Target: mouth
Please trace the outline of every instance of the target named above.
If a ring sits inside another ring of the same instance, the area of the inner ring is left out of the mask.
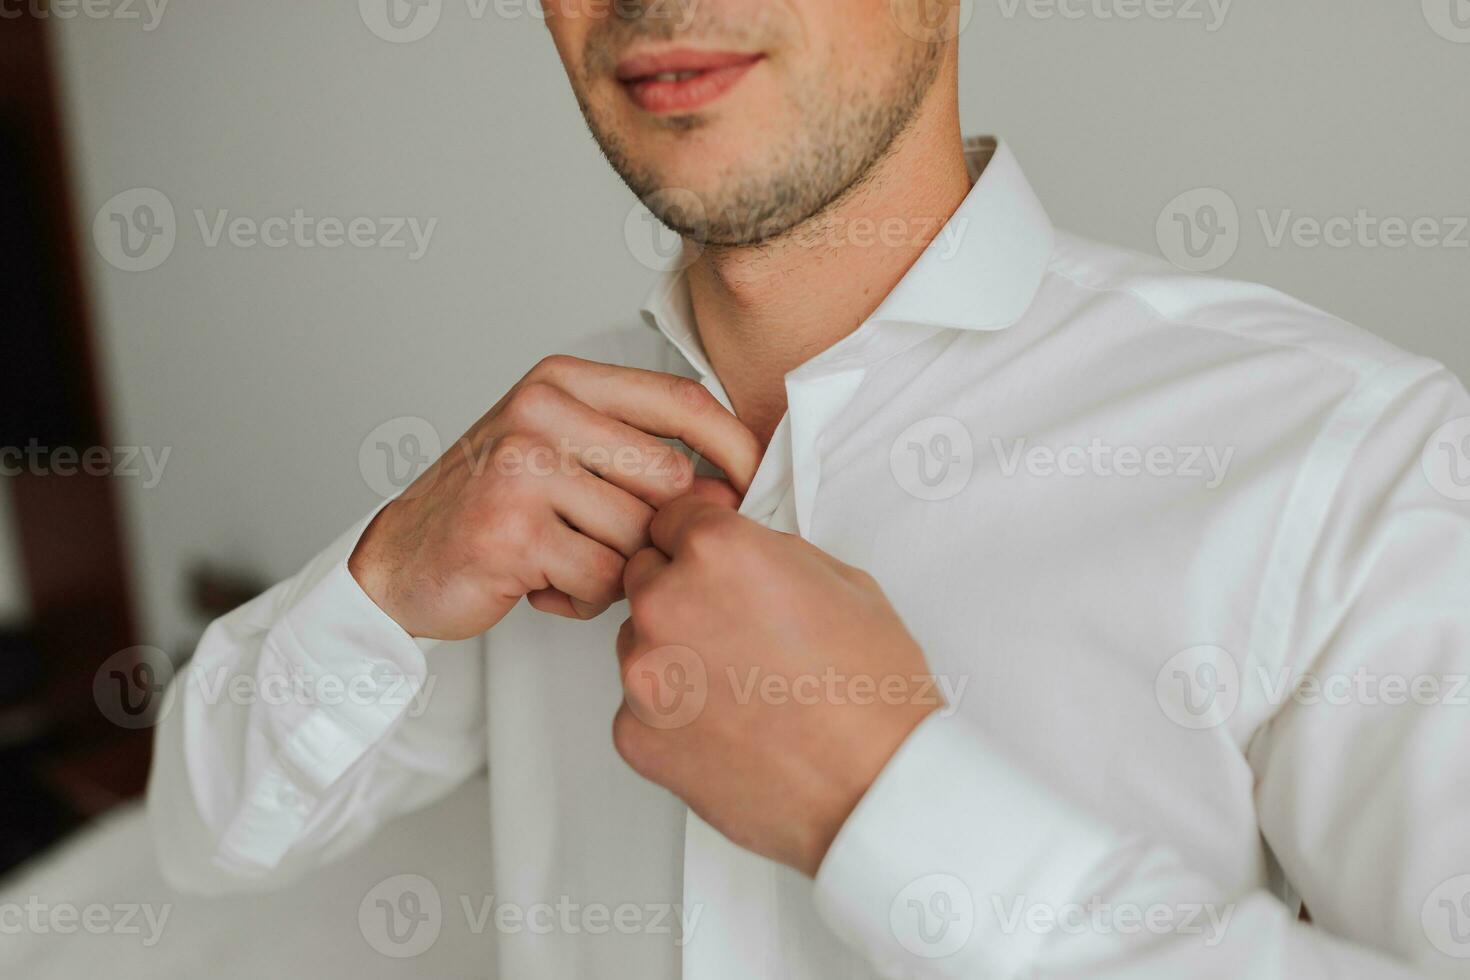
[[[765,58],[765,54],[675,50],[627,58],[617,66],[615,77],[631,100],[644,111],[664,115],[690,112],[715,102],[736,86],[753,67]]]

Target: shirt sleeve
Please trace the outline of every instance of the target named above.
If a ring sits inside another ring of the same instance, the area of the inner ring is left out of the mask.
[[[483,639],[445,644],[414,640],[372,602],[347,569],[347,561],[370,516],[315,558],[303,571],[209,626],[193,658],[172,682],[156,733],[147,805],[163,873],[174,888],[207,894],[275,888],[359,845],[388,819],[435,802],[486,765]]]
[[[1304,682],[1255,733],[1244,750],[1256,774],[1261,831],[1312,915],[1310,925],[1266,890],[1233,895],[1185,863],[1176,852],[1105,823],[1005,757],[968,718],[931,716],[902,746],[841,830],[817,876],[815,898],[823,918],[885,976],[934,978],[1045,977],[1377,978],[1470,975],[1470,689],[1470,396],[1443,370],[1394,395],[1359,434],[1303,572],[1290,639],[1293,675]]]

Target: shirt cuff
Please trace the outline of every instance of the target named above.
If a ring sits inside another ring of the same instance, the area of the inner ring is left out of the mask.
[[[839,832],[815,878],[815,901],[822,918],[843,940],[861,952],[885,977],[1012,976],[1035,961],[1046,934],[1028,928],[1026,911],[1038,907],[1059,910],[1077,901],[1088,879],[1123,843],[1106,828],[1081,816],[1072,806],[1018,767],[961,716],[933,715],[924,721],[901,746]]]
[[[221,860],[235,870],[276,867],[303,831],[332,786],[377,743],[387,736],[412,705],[428,674],[424,646],[414,640],[364,593],[341,559],[273,626],[266,637],[252,691],[253,711],[262,712],[261,743],[250,748],[264,759],[246,794],[246,800],[221,841]]]

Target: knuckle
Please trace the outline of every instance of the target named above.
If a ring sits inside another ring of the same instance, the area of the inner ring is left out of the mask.
[[[507,406],[507,411],[512,421],[524,424],[532,424],[544,421],[560,405],[562,398],[560,391],[552,385],[539,381],[532,381],[521,386],[512,395]]]
[[[515,478],[525,475],[530,463],[543,446],[541,440],[519,433],[512,433],[497,439],[490,453],[491,472],[495,475],[506,478]]]
[[[526,508],[508,507],[497,512],[488,544],[497,553],[511,555],[521,559],[530,559],[537,553],[542,532],[539,521]]]
[[[655,462],[655,472],[662,474],[676,491],[686,491],[693,485],[695,474],[695,465],[688,457],[671,447],[666,447],[665,455]]]
[[[622,586],[625,561],[614,552],[600,560],[600,567],[594,571],[594,580],[598,595],[589,597],[589,601],[594,601],[601,605],[609,605],[622,597]]]
[[[591,604],[583,603],[576,611],[576,618],[582,621],[590,621],[599,618],[612,605],[611,601],[601,601]]]
[[[669,395],[680,411],[690,414],[697,414],[706,411],[715,401],[712,395],[700,383],[688,378],[674,377],[669,382]]]
[[[492,458],[498,458],[502,456],[514,456],[518,454],[524,455],[540,444],[539,440],[523,433],[510,433],[497,439],[492,451]]]
[[[541,359],[525,377],[527,381],[548,382],[565,377],[567,373],[576,369],[581,364],[581,360],[570,355],[560,354],[552,354]]]

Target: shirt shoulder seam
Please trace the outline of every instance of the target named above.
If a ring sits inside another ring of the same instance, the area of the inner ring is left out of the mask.
[[[1363,376],[1320,425],[1310,448],[1298,463],[1289,496],[1275,523],[1265,574],[1257,590],[1242,670],[1282,667],[1290,657],[1290,643],[1300,615],[1300,596],[1327,523],[1362,442],[1396,402],[1416,385],[1449,369],[1430,359],[1407,354]],[[1248,759],[1257,739],[1269,728],[1276,711],[1258,721],[1242,749]]]
[[[1361,380],[1365,379],[1411,355],[1405,354],[1402,358],[1387,359],[1365,355],[1355,358],[1337,357],[1313,343],[1292,341],[1284,338],[1255,336],[1229,323],[1209,322],[1189,317],[1171,316],[1135,287],[1115,282],[1100,285],[1080,279],[1071,271],[1059,267],[1055,261],[1048,267],[1051,273],[1080,288],[1096,293],[1107,293],[1125,295],[1134,300],[1154,315],[1161,324],[1224,334],[1267,347],[1300,350],[1351,373]],[[1319,311],[1320,316],[1333,321],[1346,323],[1328,313]]]

